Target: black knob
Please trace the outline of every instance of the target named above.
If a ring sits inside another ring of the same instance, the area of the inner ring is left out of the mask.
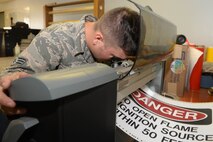
[[[183,44],[186,42],[186,37],[184,35],[180,34],[181,35],[177,35],[176,44],[182,45]]]

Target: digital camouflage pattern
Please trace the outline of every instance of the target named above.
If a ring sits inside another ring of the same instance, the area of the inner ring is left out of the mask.
[[[86,44],[85,33],[85,28],[84,23],[87,21],[96,21],[96,18],[90,15],[86,15],[81,18],[80,22],[76,23],[70,22],[54,24],[41,31],[33,40],[29,46],[29,47],[24,50],[14,61],[12,65],[8,68],[7,68],[3,74],[11,72],[23,71],[31,74],[36,73],[71,67],[82,64],[95,62],[93,57]]]

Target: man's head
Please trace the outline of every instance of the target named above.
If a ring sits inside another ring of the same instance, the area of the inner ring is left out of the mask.
[[[124,59],[128,56],[134,56],[136,53],[138,47],[140,31],[140,15],[136,12],[128,8],[122,7],[120,8],[116,8],[112,10],[111,10],[104,15],[96,22],[94,31],[95,30],[96,31],[93,43],[97,50],[93,52],[95,58],[101,59],[105,59],[106,60],[115,57],[119,58]]]

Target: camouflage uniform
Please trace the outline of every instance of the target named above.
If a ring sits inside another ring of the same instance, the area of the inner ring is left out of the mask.
[[[24,50],[14,61],[12,65],[7,69],[6,69],[5,73],[13,72],[22,71],[29,73],[35,73],[60,69],[68,67],[72,67],[77,65],[96,62],[93,57],[86,44],[85,29],[84,23],[87,21],[91,21],[92,22],[97,20],[92,15],[87,15],[82,17],[79,23],[73,23],[69,22],[65,23],[51,25],[42,31],[34,38],[29,47]]]

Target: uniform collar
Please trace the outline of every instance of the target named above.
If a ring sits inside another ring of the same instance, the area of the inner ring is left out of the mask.
[[[84,56],[85,59],[88,59],[88,62],[93,62],[94,60],[94,59],[86,43],[85,27],[85,22],[93,22],[97,21],[96,17],[95,17],[91,15],[84,15],[80,20],[79,35],[81,35],[81,38],[79,39],[80,41],[79,40],[80,43],[80,47],[78,48],[77,49],[74,55],[75,57],[80,56]]]

